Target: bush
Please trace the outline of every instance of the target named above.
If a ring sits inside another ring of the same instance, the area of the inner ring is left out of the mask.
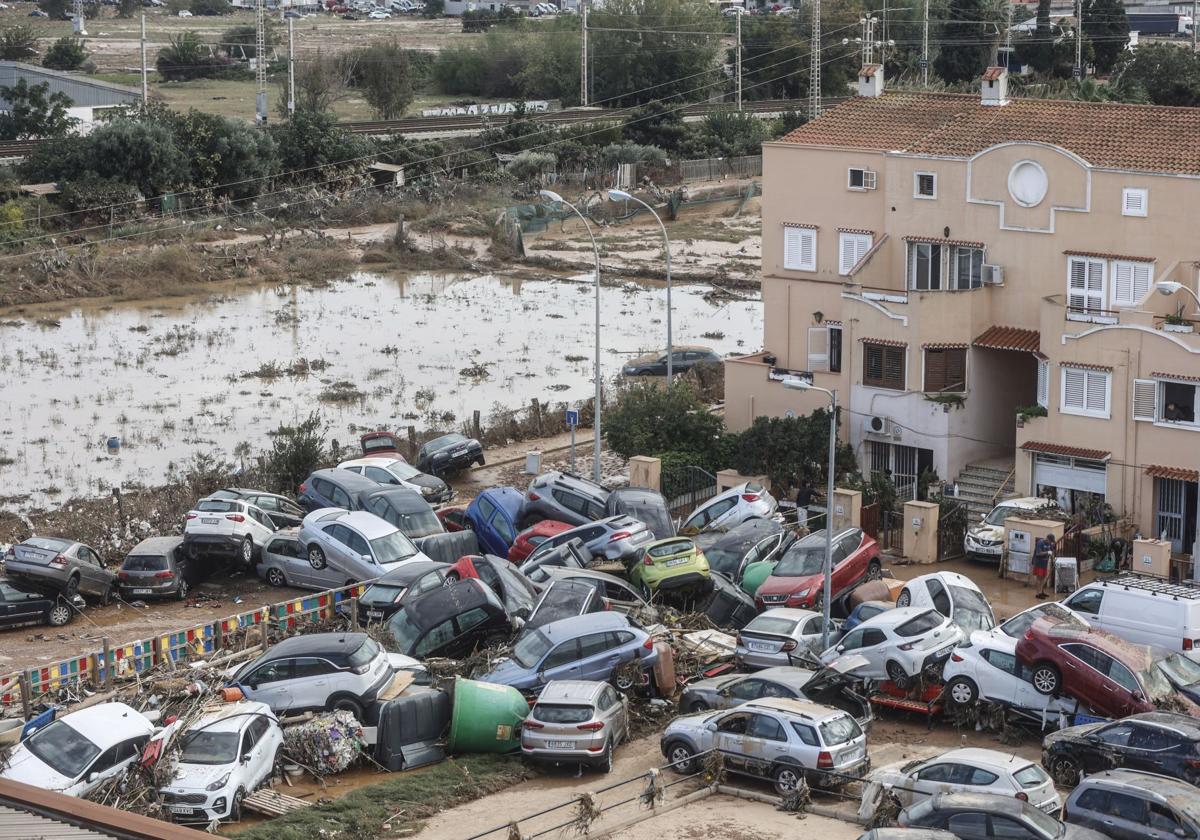
[[[711,413],[687,385],[677,382],[666,388],[655,384],[638,384],[623,393],[616,407],[604,417],[603,433],[611,449],[626,458],[641,454],[656,456],[669,451],[683,451],[695,453],[706,462],[711,462],[722,435],[722,421]]]
[[[409,60],[409,51],[400,47],[398,43],[381,41],[355,51],[356,69],[354,83],[379,119],[388,120],[395,119],[403,115],[414,97],[413,81],[414,73]]]
[[[216,16],[230,14],[234,11],[231,3],[226,0],[191,0],[189,9],[193,15],[200,16]]]
[[[264,466],[275,482],[277,489],[290,493],[315,470],[320,468],[327,455],[326,440],[327,429],[318,412],[313,412],[294,426],[281,425],[271,433],[273,447],[266,453]]]
[[[211,78],[226,75],[236,64],[227,56],[216,56],[195,31],[190,30],[176,35],[169,35],[169,44],[158,52],[155,65],[161,77],[169,81],[183,81],[200,78]]]
[[[508,166],[508,171],[516,178],[523,181],[531,181],[539,178],[548,171],[554,171],[557,159],[555,155],[543,152],[526,151],[517,155]]]
[[[141,197],[136,188],[130,184],[116,179],[99,177],[93,173],[88,172],[63,184],[59,201],[63,208],[73,214],[71,218],[72,225],[83,226],[97,222],[108,222],[112,219],[122,220],[136,216],[138,212],[137,203]]]
[[[233,26],[222,34],[220,40],[220,49],[234,60],[256,58],[256,26],[252,24]],[[276,28],[268,23],[265,32],[265,40],[267,47],[279,43],[279,36]]]
[[[29,26],[22,24],[17,24],[0,30],[0,59],[6,60],[27,61],[37,55],[37,36]]]
[[[43,59],[43,66],[52,69],[64,71],[78,70],[86,62],[88,55],[84,41],[74,37],[65,36],[55,41],[47,51]]]
[[[18,200],[10,200],[0,205],[0,242],[10,242],[24,237],[27,232],[24,208]]]
[[[281,168],[285,172],[297,172],[297,180],[313,180],[321,175],[315,171],[336,167],[362,167],[365,163],[362,159],[372,151],[370,142],[359,136],[350,134],[337,125],[337,118],[330,113],[298,110],[289,121],[274,124],[268,129],[279,150]]]
[[[827,409],[820,409],[805,417],[757,417],[749,428],[738,435],[731,465],[744,475],[766,475],[774,487],[789,487],[797,477],[805,476],[815,483],[824,479],[828,455],[830,413]],[[852,471],[856,468],[852,450],[847,456],[844,445],[838,453],[837,472]]]

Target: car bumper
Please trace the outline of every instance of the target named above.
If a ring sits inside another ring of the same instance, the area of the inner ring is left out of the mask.
[[[178,823],[207,823],[214,819],[228,819],[231,808],[231,792],[220,791],[212,793],[176,793],[164,792],[162,797],[164,807],[171,820]]]
[[[358,622],[360,626],[365,627],[372,623],[383,623],[388,621],[398,610],[398,608],[394,608],[381,609],[366,607],[360,603],[358,609]]]
[[[851,763],[838,767],[834,767],[834,772],[844,776],[849,776],[855,778],[862,778],[870,771],[871,765],[871,760],[869,756],[864,756],[863,758]]]
[[[791,664],[788,654],[784,652],[768,653],[751,651],[745,648],[739,648],[735,654],[735,662],[738,666],[755,669],[762,669],[780,666],[786,666]]]
[[[239,552],[242,542],[244,538],[236,535],[216,534],[184,534],[184,541],[186,547],[193,547],[205,551],[235,554]]]
[[[968,535],[964,540],[963,547],[967,555],[981,559],[999,561],[1002,555],[1003,547],[1002,543],[988,544],[983,543],[972,538]]]
[[[925,656],[921,663],[921,670],[932,667],[937,667],[942,665],[948,660],[958,643],[951,643],[935,650]]]
[[[14,560],[10,560],[5,563],[4,568],[8,576],[26,581],[47,585],[60,589],[65,586],[69,578],[69,570],[37,564],[32,564]]]
[[[173,581],[167,584],[153,584],[123,583],[119,584],[120,595],[123,599],[149,597],[163,597],[174,596],[177,591],[177,583]]]
[[[559,764],[564,763],[589,763],[598,762],[603,754],[605,743],[605,739],[593,739],[586,742],[582,741],[569,748],[527,745],[522,744],[521,751],[523,757],[530,762]]]

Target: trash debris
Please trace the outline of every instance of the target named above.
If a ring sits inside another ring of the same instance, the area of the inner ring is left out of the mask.
[[[782,798],[776,810],[804,815],[811,803],[811,792],[806,780],[801,776],[798,780],[794,790]]]
[[[317,776],[323,776],[341,773],[350,767],[365,751],[365,741],[362,727],[352,712],[345,709],[323,714],[305,722],[285,727],[283,752],[290,761],[300,764]]]

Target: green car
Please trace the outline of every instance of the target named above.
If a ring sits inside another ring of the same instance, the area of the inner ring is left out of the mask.
[[[756,595],[758,589],[762,584],[772,573],[778,562],[777,558],[769,560],[758,561],[747,564],[743,570],[740,586],[744,592],[751,596]]]
[[[629,571],[630,582],[639,589],[642,595],[649,601],[655,592],[669,590],[706,589],[711,586],[709,565],[703,553],[689,537],[674,537],[650,543],[635,559]]]

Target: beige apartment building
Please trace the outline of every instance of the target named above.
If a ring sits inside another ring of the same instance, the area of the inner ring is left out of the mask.
[[[859,94],[764,148],[762,292],[765,312],[763,351],[726,363],[726,420],[736,430],[762,415],[805,414],[828,403],[824,395],[785,389],[780,381],[797,375],[836,392],[843,412],[841,434],[856,450],[865,473],[888,470],[902,491],[911,494],[920,470],[930,466],[982,506],[1009,479],[1017,495],[1053,495],[1069,509],[1106,501],[1148,536],[1166,533],[1176,551],[1194,551],[1200,474],[1200,336],[1196,335],[1200,202],[1200,109],[1008,98],[1006,71],[989,67],[978,95],[885,90],[881,68],[868,64],[859,76]],[[1037,407],[1046,415],[1018,417],[1019,409]]]

